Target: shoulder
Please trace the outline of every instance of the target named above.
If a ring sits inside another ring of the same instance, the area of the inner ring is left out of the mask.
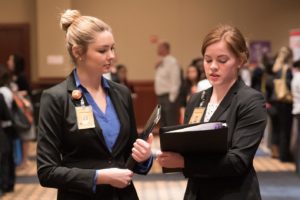
[[[7,87],[0,87],[0,92],[3,96],[5,101],[10,108],[13,101],[13,94],[11,90]]]
[[[177,60],[173,55],[169,55],[164,58],[165,62],[175,64],[177,64]]]
[[[67,92],[67,82],[65,79],[64,81],[47,89],[43,91],[42,96],[42,97],[45,96],[50,97],[57,100],[57,99],[61,99],[66,96]]]
[[[248,102],[255,99],[259,99],[264,100],[264,98],[261,92],[258,91],[248,86],[243,83],[242,85],[241,83],[241,85],[237,91],[237,97],[239,101],[244,102]]]
[[[257,118],[259,118],[258,116],[265,118],[266,116],[265,97],[260,92],[247,86],[244,83],[243,86],[238,89],[236,96],[232,103],[233,109],[237,109],[238,112],[240,116],[244,116],[253,115],[257,116]]]
[[[118,96],[121,99],[127,99],[125,100],[131,99],[131,92],[128,87],[122,84],[114,82],[115,81],[107,80],[108,83],[110,87],[114,92],[114,94]]]
[[[189,102],[189,104],[195,104],[193,103],[198,102],[201,97],[201,96],[203,92],[202,90],[201,92],[193,93],[195,94],[191,95]]]
[[[125,85],[109,80],[107,80],[108,83],[110,87],[112,87],[115,91],[125,94],[129,94],[130,96],[130,92],[128,88],[128,87],[125,86]]]

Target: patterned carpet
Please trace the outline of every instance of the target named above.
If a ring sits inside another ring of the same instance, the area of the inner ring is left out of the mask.
[[[275,159],[270,158],[264,151],[260,150],[255,158],[254,163],[255,168],[258,173],[262,197],[263,200],[300,200],[300,177],[296,176],[294,163],[283,163]],[[161,169],[155,161],[154,164],[149,175],[145,176],[135,175],[134,181],[140,200],[179,200],[183,199],[186,183],[186,179],[180,174],[170,174],[166,175],[161,173]],[[35,150],[35,142],[31,146],[31,157],[33,158],[26,169],[20,170],[17,171],[17,183],[14,192],[7,194],[0,199],[3,200],[56,200],[56,190],[54,189],[44,188],[39,185],[36,175]],[[159,148],[159,141],[155,139],[154,147]]]

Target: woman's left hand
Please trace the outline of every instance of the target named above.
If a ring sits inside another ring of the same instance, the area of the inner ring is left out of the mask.
[[[184,168],[184,159],[182,155],[178,153],[170,152],[161,152],[157,153],[157,160],[162,167],[169,168]]]
[[[153,137],[152,132],[149,136],[147,141],[145,141],[141,139],[137,139],[134,144],[133,146],[134,146],[132,150],[132,156],[136,161],[141,163],[142,162],[146,161],[150,157],[152,152],[151,151],[151,146],[153,139]]]

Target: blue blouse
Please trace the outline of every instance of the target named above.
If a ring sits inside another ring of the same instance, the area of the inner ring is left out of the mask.
[[[82,86],[78,77],[76,70],[74,70],[74,75],[76,83],[76,87],[81,90],[81,91],[86,98],[88,104],[92,106],[92,109],[97,121],[100,126],[102,130],[105,141],[107,146],[111,153],[113,148],[113,147],[119,135],[120,129],[120,122],[118,118],[118,116],[114,107],[112,103],[111,99],[109,95],[106,95],[106,104],[107,102],[105,114],[104,114],[100,108],[99,108],[91,95],[84,86]],[[103,88],[103,89],[107,92],[109,88],[108,82],[103,76],[102,78],[101,84]]]
[[[111,152],[120,132],[120,122],[117,114],[113,104],[109,95],[106,95],[106,100],[107,104],[106,107],[106,111],[104,114],[101,110],[97,105],[93,98],[85,87],[81,85],[80,81],[78,77],[76,69],[73,72],[75,80],[76,87],[81,91],[86,98],[88,104],[92,106],[92,109],[97,121],[100,126],[102,130],[105,141],[107,146],[110,151]],[[139,163],[136,167],[137,171],[143,172],[147,171],[151,165],[153,161],[153,157],[151,156],[148,160],[143,163]],[[109,87],[108,80],[103,77],[102,77],[101,81],[101,85],[106,92],[108,91]],[[97,175],[99,172],[97,169],[96,172],[94,179],[94,185],[93,190],[95,193],[96,187],[96,181]]]

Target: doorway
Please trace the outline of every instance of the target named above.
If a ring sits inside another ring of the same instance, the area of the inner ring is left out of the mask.
[[[7,60],[9,55],[14,53],[19,55],[23,57],[25,62],[25,73],[28,81],[31,82],[30,75],[30,62],[29,31],[29,24],[0,24],[0,64],[6,65]]]

